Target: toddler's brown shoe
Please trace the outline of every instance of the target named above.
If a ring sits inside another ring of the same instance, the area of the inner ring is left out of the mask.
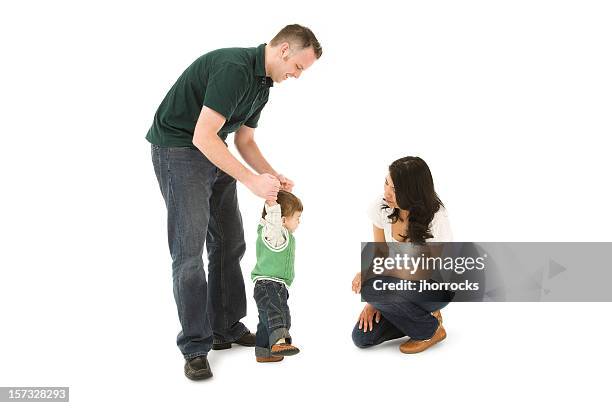
[[[281,361],[285,358],[282,356],[278,356],[272,355],[274,356],[264,357],[256,356],[256,361],[260,363],[280,362]]]

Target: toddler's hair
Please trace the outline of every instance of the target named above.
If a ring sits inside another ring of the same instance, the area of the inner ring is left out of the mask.
[[[277,202],[281,207],[281,216],[292,216],[296,212],[303,212],[303,205],[301,201],[298,197],[291,193],[283,190],[280,190],[277,195]],[[262,212],[262,218],[265,218],[266,214],[265,205]]]

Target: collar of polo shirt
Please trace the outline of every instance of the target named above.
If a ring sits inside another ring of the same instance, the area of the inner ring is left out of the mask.
[[[273,83],[272,79],[266,75],[265,68],[265,50],[266,42],[257,47],[256,51],[255,60],[255,74],[261,81],[260,83],[268,87],[272,87]]]

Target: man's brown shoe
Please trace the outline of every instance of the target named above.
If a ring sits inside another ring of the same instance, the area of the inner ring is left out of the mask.
[[[400,352],[408,354],[412,354],[421,352],[438,343],[446,338],[446,331],[440,323],[438,327],[432,338],[425,340],[415,340],[411,339],[407,341],[400,345]]]
[[[296,347],[291,344],[287,343],[280,343],[278,344],[274,344],[271,348],[271,354],[277,356],[291,356],[297,354],[300,350]]]
[[[186,361],[185,363],[184,370],[185,376],[191,380],[197,381],[198,380],[203,380],[212,377],[212,372],[206,356],[199,356]]]
[[[232,342],[219,342],[214,339],[213,340],[212,350],[221,350],[228,349],[232,347],[232,343],[238,344],[247,347],[255,347],[255,335],[249,331],[245,332],[240,338]]]
[[[281,361],[285,358],[282,356],[276,356],[272,355],[274,356],[264,357],[256,356],[256,361],[260,363],[280,362]]]

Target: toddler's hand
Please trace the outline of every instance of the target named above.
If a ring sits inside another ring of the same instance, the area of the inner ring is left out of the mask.
[[[283,175],[279,173],[277,177],[280,182],[281,186],[281,189],[288,192],[291,192],[293,187],[294,187],[294,182]]]

